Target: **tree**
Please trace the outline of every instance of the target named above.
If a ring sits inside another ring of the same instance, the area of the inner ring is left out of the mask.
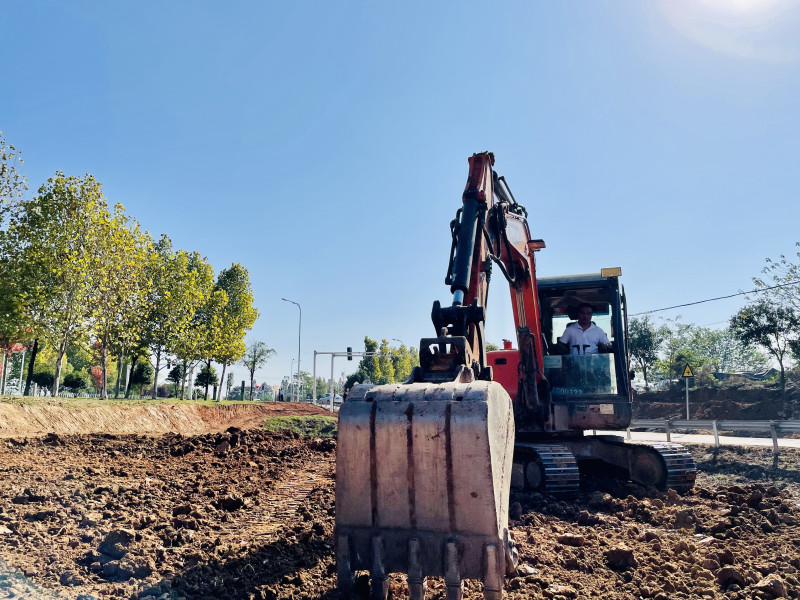
[[[153,392],[155,397],[161,361],[165,356],[183,350],[187,355],[191,354],[191,342],[196,341],[193,320],[198,310],[207,300],[213,285],[213,273],[210,266],[196,253],[188,253],[184,251],[173,251],[171,241],[165,234],[154,244],[146,265],[149,290],[147,299],[148,313],[143,324],[142,345],[148,348],[154,359],[154,373]],[[183,369],[184,377],[189,369]]]
[[[365,354],[359,363],[357,371],[362,373],[364,378],[359,380],[362,384],[366,379],[376,384],[382,376],[377,362],[375,358],[375,354],[378,348],[378,342],[366,336],[364,339]]]
[[[629,323],[629,346],[631,356],[642,371],[643,376],[646,386],[649,382],[648,373],[657,363],[659,356],[659,350],[669,330],[664,327],[656,327],[647,315],[642,318],[632,317]]]
[[[14,249],[11,258],[22,304],[31,322],[56,348],[57,358],[52,393],[57,396],[63,358],[70,340],[86,332],[89,315],[89,297],[96,282],[93,268],[99,222],[108,214],[100,184],[90,174],[81,179],[58,172],[41,187],[36,198],[22,204],[18,215],[12,216],[7,234],[10,242],[7,247]]]
[[[800,345],[800,314],[792,308],[778,304],[775,300],[764,298],[758,301],[748,305],[739,310],[730,320],[730,329],[741,342],[748,346],[756,345],[765,349],[779,364],[781,387],[785,390],[785,363],[789,360],[792,347]]]
[[[222,365],[222,373],[220,379],[224,380],[227,366],[241,359],[244,355],[246,349],[244,339],[247,331],[251,329],[258,316],[258,312],[253,305],[254,301],[248,271],[238,263],[233,263],[229,269],[223,269],[218,276],[216,287],[226,292],[228,301],[220,316],[219,339],[212,358]]]
[[[141,335],[141,322],[146,313],[147,282],[146,261],[150,246],[149,234],[140,232],[138,223],[125,215],[122,205],[116,204],[113,216],[100,215],[97,222],[96,245],[91,264],[95,280],[89,295],[89,323],[98,344],[100,365],[104,372],[103,385],[100,391],[102,399],[108,398],[107,382],[108,360],[112,348],[117,350],[117,356],[124,355],[126,350],[136,347]]]
[[[246,367],[250,374],[250,391],[249,398],[252,402],[253,397],[254,377],[256,370],[265,366],[270,358],[276,354],[275,350],[267,347],[265,343],[260,341],[255,341],[248,345],[244,356],[240,362]]]
[[[177,363],[169,372],[167,376],[167,380],[173,383],[174,389],[173,395],[177,398],[178,392],[178,385],[183,381],[185,376],[184,369],[184,365],[181,363]]]
[[[73,372],[65,376],[63,381],[64,387],[71,389],[74,392],[79,390],[88,388],[90,384],[88,375],[74,370]]]
[[[385,384],[386,383],[390,383],[395,381],[395,370],[394,363],[395,357],[386,339],[383,339],[379,348],[377,360],[380,377],[375,383]]]
[[[131,381],[132,386],[138,386],[140,397],[143,393],[143,388],[151,383],[153,379],[153,369],[149,362],[139,362],[133,370],[132,368]]]
[[[4,225],[7,215],[14,210],[22,199],[22,195],[28,186],[25,177],[17,171],[17,166],[23,163],[19,151],[11,144],[6,141],[2,131],[0,131],[0,229]]]
[[[195,386],[200,387],[204,387],[205,391],[204,396],[204,400],[207,400],[207,393],[209,386],[217,386],[219,382],[216,371],[211,365],[204,365],[198,374],[195,379]]]
[[[800,251],[797,251],[796,256],[798,262],[793,262],[783,254],[776,260],[766,258],[766,265],[762,271],[763,277],[757,277],[753,279],[757,287],[762,289],[777,286],[783,286],[778,288],[764,291],[774,299],[776,304],[792,307],[796,311],[800,311]],[[796,242],[796,247],[800,247],[800,242]]]

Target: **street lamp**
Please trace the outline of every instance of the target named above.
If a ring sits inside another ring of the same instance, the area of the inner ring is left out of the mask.
[[[299,311],[298,339],[298,346],[297,369],[297,380],[299,385],[300,377],[300,361],[301,339],[302,310],[300,304],[294,301],[285,298],[281,298],[282,301],[290,302],[298,307]],[[296,396],[293,401],[297,401]],[[295,386],[295,393],[297,388]]]
[[[294,357],[291,361],[290,372],[290,385],[292,401],[294,401],[295,395],[296,386],[294,378],[294,366],[295,360]]]
[[[397,341],[401,343],[401,345],[405,345],[405,343],[401,340],[397,338],[392,338],[393,341]]]

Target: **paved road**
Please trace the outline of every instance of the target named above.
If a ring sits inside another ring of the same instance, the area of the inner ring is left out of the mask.
[[[725,436],[719,435],[720,445],[744,446],[763,446],[772,447],[772,439],[768,437],[743,437]],[[672,442],[694,444],[714,444],[714,435],[678,433],[673,431],[670,436]],[[662,432],[641,432],[633,431],[630,435],[632,440],[653,441],[666,441],[666,434]],[[800,448],[800,439],[778,438],[779,447]],[[609,434],[626,436],[626,431],[598,431],[597,434]]]

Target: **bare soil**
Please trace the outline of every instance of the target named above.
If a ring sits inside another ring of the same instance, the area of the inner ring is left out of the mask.
[[[730,383],[715,387],[704,387],[690,388],[689,393],[690,415],[692,419],[743,420],[767,420],[800,419],[800,385],[791,380],[783,392],[779,384],[762,382]],[[683,384],[678,384],[669,390],[636,394],[633,403],[634,418],[639,419],[674,418],[686,419],[686,392]]]
[[[0,443],[0,598],[149,599],[337,599],[333,553],[335,440],[312,440],[240,426],[266,417],[263,411],[256,419],[237,415],[238,425],[195,434],[77,433],[7,435]],[[616,482],[600,474],[585,478],[578,500],[566,502],[535,494],[514,494],[511,502],[512,533],[520,549],[520,566],[506,581],[505,598],[695,599],[800,598],[800,453],[784,450],[776,467],[768,450],[752,449],[712,451],[701,446],[692,450],[701,472],[695,490],[683,496]],[[394,576],[389,590],[393,597],[407,596],[403,576]],[[464,594],[468,600],[482,597],[480,583],[469,581]],[[427,598],[444,598],[443,582],[432,580]],[[356,588],[366,592],[364,575]]]

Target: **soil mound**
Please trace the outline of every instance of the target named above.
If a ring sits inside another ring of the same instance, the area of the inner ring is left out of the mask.
[[[201,405],[190,402],[183,404],[129,404],[72,406],[52,400],[36,404],[19,404],[0,401],[0,438],[38,436],[50,433],[66,435],[98,433],[156,435],[168,433],[180,433],[186,435],[196,435],[223,431],[230,427],[246,429],[259,427],[266,419],[278,416],[313,415],[330,415],[331,413],[320,407],[304,403],[277,403],[237,404],[213,406]]]

